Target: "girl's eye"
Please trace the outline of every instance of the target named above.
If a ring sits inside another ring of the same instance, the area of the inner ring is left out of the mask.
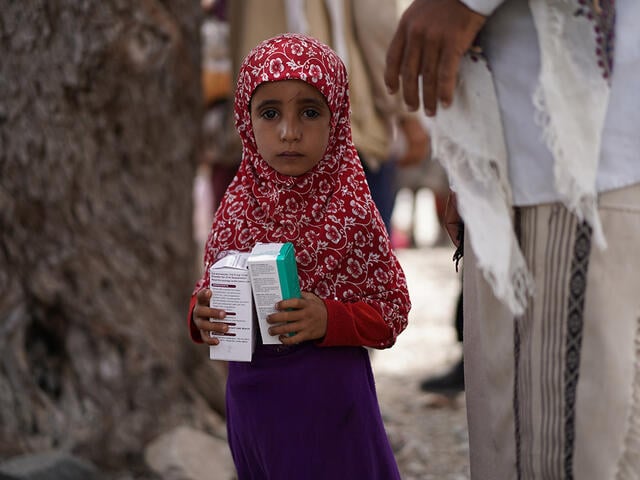
[[[321,115],[320,114],[317,110],[313,109],[307,109],[303,111],[303,115],[307,118],[314,119],[312,118],[316,118]]]
[[[262,117],[269,120],[269,119],[273,119],[276,118],[277,114],[277,111],[273,109],[269,109],[262,112],[261,117]]]

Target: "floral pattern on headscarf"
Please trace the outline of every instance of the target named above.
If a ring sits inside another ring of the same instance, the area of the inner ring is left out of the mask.
[[[344,65],[335,52],[317,40],[300,34],[283,34],[263,42],[253,49],[245,59],[239,73],[234,106],[236,127],[242,140],[243,156],[239,169],[216,213],[205,251],[205,271],[195,291],[208,284],[208,269],[216,260],[231,251],[249,251],[258,242],[293,242],[295,249],[301,290],[313,292],[321,298],[331,298],[347,303],[364,301],[380,312],[391,329],[391,337],[380,347],[392,345],[395,338],[406,326],[410,303],[405,276],[393,251],[382,220],[372,200],[359,157],[352,142],[347,76]],[[331,112],[330,136],[326,152],[320,162],[305,174],[295,177],[283,175],[272,169],[258,153],[251,123],[250,104],[253,93],[260,84],[292,79],[302,80],[318,89],[325,99]]]

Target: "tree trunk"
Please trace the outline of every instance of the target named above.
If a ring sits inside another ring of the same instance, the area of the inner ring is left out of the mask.
[[[201,13],[199,0],[0,0],[0,459],[18,453],[58,447],[81,453],[104,467],[138,462],[144,444],[156,434],[181,422],[207,428],[211,412],[204,404],[194,372],[208,368],[209,405],[221,410],[221,394],[214,389],[222,383],[206,359],[206,348],[193,346],[187,338],[185,319],[187,305],[196,274],[196,250],[192,235],[192,185],[195,172],[201,114],[199,29]]]

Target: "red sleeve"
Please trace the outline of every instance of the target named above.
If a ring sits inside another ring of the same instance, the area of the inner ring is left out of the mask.
[[[195,307],[196,303],[196,296],[192,295],[188,311],[187,326],[188,324],[189,334],[192,340],[197,343],[203,343],[200,333],[193,321],[193,311]]]
[[[366,346],[380,349],[390,347],[395,340],[391,327],[386,323],[380,311],[370,304],[365,302],[345,303],[330,299],[323,299],[328,312],[327,323],[327,331],[325,336],[319,344],[321,346]]]

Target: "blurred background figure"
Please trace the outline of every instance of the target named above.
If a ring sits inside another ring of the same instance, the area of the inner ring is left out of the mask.
[[[444,213],[449,189],[449,185],[445,170],[437,159],[431,156],[431,149],[429,146],[427,159],[417,164],[403,166],[399,165],[396,177],[396,197],[398,201],[398,206],[402,209],[401,218],[393,219],[393,235],[394,245],[400,248],[414,248],[424,246],[452,246],[451,241],[442,226]],[[432,209],[435,215],[436,225],[423,225],[431,215],[425,215],[421,207]]]
[[[446,172],[439,160],[431,155],[431,148],[428,148],[429,157],[423,162],[398,168],[396,178],[396,206],[392,223],[392,240],[395,248],[437,247],[450,247],[453,255],[453,245],[443,226],[449,190],[449,183]],[[464,363],[461,354],[455,362],[443,371],[427,377],[420,383],[419,387],[422,392],[452,396],[464,391]],[[461,285],[453,318],[453,325],[455,329],[455,337],[457,344],[453,350],[462,350],[463,334],[463,299]],[[429,218],[435,217],[435,225],[425,225]],[[424,209],[433,208],[431,212]]]
[[[233,178],[240,160],[239,155],[239,142],[232,125],[233,107],[232,103],[233,87],[232,69],[229,42],[229,25],[227,15],[227,0],[203,0],[202,5],[205,16],[201,28],[202,50],[202,84],[205,109],[202,127],[202,137],[199,166],[194,186],[194,233],[197,244],[202,248],[211,225],[212,217],[228,185]]]
[[[265,2],[261,0],[238,0],[231,2],[216,0],[207,4],[208,18],[227,21],[228,38],[226,55],[230,66],[231,85],[235,84],[238,66],[250,49],[261,41],[283,32],[298,32],[311,35],[328,44],[340,55],[348,69],[351,98],[353,139],[363,163],[373,198],[390,233],[396,189],[395,179],[398,165],[414,165],[427,160],[429,140],[418,113],[408,113],[399,97],[388,95],[383,79],[386,50],[397,24],[398,14],[396,3],[383,0],[282,0]],[[240,161],[240,145],[229,110],[229,87],[213,104],[205,121],[205,152],[203,159],[211,174],[213,194],[212,209],[231,180]],[[204,41],[218,44],[222,39],[222,35],[204,35]],[[220,49],[205,46],[205,50],[215,55]]]

